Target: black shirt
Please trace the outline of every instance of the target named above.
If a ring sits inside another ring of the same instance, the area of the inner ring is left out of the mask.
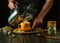
[[[18,8],[20,17],[21,15],[22,14],[24,21],[28,21],[31,22],[31,27],[32,25],[34,20],[42,8],[45,2],[45,0],[14,0],[18,2]],[[12,20],[14,20],[13,17]],[[20,13],[21,13],[21,14],[20,15]]]
[[[45,0],[16,0],[19,4],[19,5],[22,10],[20,11],[27,12],[28,12],[34,15],[34,17],[36,17],[42,8],[45,2]]]

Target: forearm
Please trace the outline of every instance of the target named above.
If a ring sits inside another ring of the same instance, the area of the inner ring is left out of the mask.
[[[48,12],[52,6],[53,4],[53,0],[46,0],[45,5],[44,3],[43,7],[38,16],[38,18],[39,16],[42,20]]]
[[[13,2],[15,0],[8,0],[8,2]]]

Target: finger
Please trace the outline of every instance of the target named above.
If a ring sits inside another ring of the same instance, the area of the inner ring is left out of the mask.
[[[35,23],[34,21],[32,28],[33,29],[35,25]]]
[[[32,28],[33,30],[35,26],[42,23],[39,22],[41,21],[35,20],[35,22],[33,24]]]
[[[32,28],[33,30],[36,24],[36,20],[33,24]]]
[[[33,23],[32,29],[34,29],[34,25]]]

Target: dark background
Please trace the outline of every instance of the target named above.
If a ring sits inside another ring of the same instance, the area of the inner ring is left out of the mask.
[[[57,22],[57,28],[60,28],[60,19],[59,21],[60,17],[60,4],[59,6],[60,2],[59,4],[60,0],[54,0],[54,1],[53,5],[51,9],[47,14],[44,19],[44,21],[42,25],[43,28],[46,28],[47,24],[46,26],[48,20],[58,21]],[[7,0],[0,0],[0,28],[5,26],[8,25],[9,25],[7,21],[8,18],[10,14],[9,13],[8,3]]]

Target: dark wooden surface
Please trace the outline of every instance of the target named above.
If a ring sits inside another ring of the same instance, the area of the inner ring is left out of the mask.
[[[0,43],[60,43],[60,40],[53,39],[47,38],[43,36],[40,34],[40,36],[36,34],[32,33],[34,34],[13,34],[15,33],[11,34],[7,36],[0,36]],[[58,31],[56,35],[56,37],[60,38],[60,32]]]

